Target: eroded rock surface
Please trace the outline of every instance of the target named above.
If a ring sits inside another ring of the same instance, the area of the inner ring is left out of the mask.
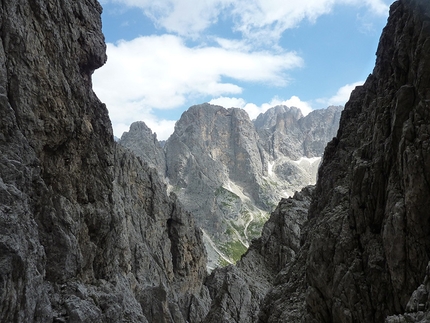
[[[375,69],[364,84],[353,92],[342,114],[338,135],[327,145],[307,218],[300,231],[300,246],[294,257],[280,270],[263,300],[254,298],[246,308],[254,308],[243,321],[256,322],[425,322],[429,321],[428,288],[428,273],[430,234],[429,225],[430,123],[430,55],[430,3],[422,0],[402,0],[392,5],[388,22],[379,44]],[[221,321],[221,313],[231,313],[232,321],[237,320],[233,313],[246,313],[239,309],[233,310],[220,302],[212,303],[207,322]],[[237,285],[251,291],[262,285],[256,278]],[[227,288],[235,285],[230,274],[228,283],[222,284],[225,298],[235,294]],[[236,304],[245,299],[240,293],[235,299]],[[224,277],[219,270],[209,277]],[[261,263],[256,255],[253,263]]]
[[[272,288],[284,282],[284,271],[288,271],[292,263],[296,271],[294,276],[289,276],[292,287],[286,291],[283,287],[281,294],[288,293],[289,297],[296,297],[301,300],[296,302],[293,305],[286,303],[282,315],[277,316],[280,322],[293,322],[291,319],[297,316],[301,318],[304,312],[304,300],[305,272],[297,266],[300,247],[300,241],[304,224],[307,220],[307,216],[313,190],[313,186],[308,186],[290,198],[281,200],[278,206],[264,226],[261,237],[253,241],[246,254],[237,262],[236,266],[229,266],[213,271],[205,283],[210,292],[212,300],[211,308],[204,322],[208,323],[215,322],[257,322],[261,315],[260,310],[269,292],[271,302],[275,298]]]
[[[315,191],[307,188],[292,198],[282,200],[263,229],[261,238],[255,240],[237,265],[215,270],[207,277],[202,233],[195,228],[192,217],[182,209],[174,195],[169,195],[155,170],[114,143],[106,108],[91,91],[91,73],[106,60],[100,20],[101,6],[94,0],[67,2],[15,0],[1,2],[0,10],[0,322],[369,322],[427,322],[429,316],[430,184],[430,6],[427,0],[399,0],[392,5],[389,20],[380,41],[375,69],[364,85],[355,90],[342,115],[338,135],[326,148]],[[228,139],[246,144],[233,152],[236,160],[256,150],[243,140],[250,132]],[[198,165],[191,151],[180,167]]]
[[[142,121],[139,121],[132,124],[129,131],[124,133],[118,143],[122,146],[126,147],[136,155],[142,158],[151,167],[155,168],[159,174],[161,179],[164,180],[166,176],[166,164],[164,151],[154,132]]]
[[[96,97],[91,88],[91,73],[105,62],[106,58],[100,18],[101,8],[96,0],[66,1],[2,1],[0,8],[0,261],[0,322],[176,322],[197,321],[206,314],[208,291],[202,285],[206,272],[206,259],[201,232],[195,228],[192,218],[177,204],[174,196],[169,197],[156,172],[114,143],[111,126],[106,108]]]
[[[428,102],[430,86],[428,77],[430,65],[429,47],[430,43],[430,4],[425,1],[404,0],[394,3],[391,8],[389,21],[382,35],[378,49],[375,69],[364,85],[354,91],[342,114],[338,135],[326,148],[309,214],[309,219],[303,230],[302,245],[296,261],[287,266],[277,285],[267,296],[261,311],[260,322],[280,322],[291,305],[303,303],[304,308],[292,322],[393,322],[425,322],[427,316],[425,279],[430,239],[428,228],[429,164],[430,153],[428,149],[430,120]],[[299,272],[305,270],[305,285],[291,290],[293,279]],[[298,298],[293,293],[301,288],[303,292]]]
[[[375,69],[363,86],[354,91],[342,114],[338,136],[327,146],[319,174],[315,197],[308,216],[315,222],[309,232],[309,246],[306,275],[309,286],[307,298],[309,309],[308,322],[382,322],[387,315],[404,312],[411,294],[423,281],[429,259],[430,243],[429,183],[430,165],[430,111],[429,107],[430,87],[430,7],[429,1],[406,0],[393,3],[390,12],[390,17],[381,37],[378,49]]]
[[[186,208],[195,216],[197,224],[204,229],[206,245],[209,255],[209,268],[237,261],[245,251],[252,239],[260,236],[262,227],[270,212],[274,210],[280,198],[292,195],[304,186],[315,183],[318,166],[326,143],[334,137],[337,130],[342,107],[332,107],[312,112],[305,117],[298,108],[279,106],[270,109],[253,121],[243,109],[233,108],[228,109],[208,104],[201,104],[188,109],[177,123],[174,132],[165,144],[163,160],[160,145],[150,130],[141,122],[132,123],[129,131],[122,136],[120,143],[131,150],[158,170]]]

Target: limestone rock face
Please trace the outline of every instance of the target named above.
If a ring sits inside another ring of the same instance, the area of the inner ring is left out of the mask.
[[[298,108],[282,106],[277,106],[259,115],[255,121],[255,126],[265,146],[265,150],[267,151],[276,159],[279,154],[290,157],[295,160],[304,157],[301,145],[302,141],[302,135],[298,120],[304,117]]]
[[[192,217],[177,204],[174,196],[168,196],[155,171],[114,143],[111,126],[105,106],[97,99],[91,88],[91,73],[105,62],[106,58],[100,18],[101,8],[97,1],[89,0],[65,2],[16,0],[2,2],[0,9],[0,283],[0,322],[178,322],[197,321],[207,313],[208,290],[201,285],[206,275],[206,261],[201,232],[195,228]]]
[[[316,175],[321,157],[324,151],[326,145],[336,134],[338,127],[341,112],[344,107],[338,106],[331,106],[326,109],[314,110],[306,116],[303,116],[300,110],[294,107],[277,106],[258,116],[254,123],[264,149],[269,154],[268,171],[273,179],[277,184],[278,189],[282,192],[279,197],[287,195],[292,196],[294,192],[309,184],[314,184],[316,180]]]
[[[299,109],[293,107],[277,106],[261,114],[260,114],[254,122],[256,128],[261,138],[266,151],[275,159],[282,156],[286,156],[293,160],[297,160],[303,157],[321,157],[326,145],[336,134],[341,112],[344,107],[338,106],[331,106],[326,109],[315,110],[304,117]]]
[[[256,202],[264,203],[260,197],[258,175],[262,173],[264,161],[260,155],[261,147],[252,123],[245,111],[241,109],[225,109],[221,107],[204,104],[203,105],[191,107],[176,124],[175,131],[166,143],[167,176],[174,190],[182,200],[199,219],[205,213],[224,212],[229,210],[219,210],[220,206],[216,202],[216,198],[226,190],[233,191],[227,187],[231,184],[238,186],[241,194]],[[208,228],[212,225],[213,232],[218,230],[224,218],[215,216],[207,217],[201,219],[200,223],[204,223],[203,227]],[[233,203],[241,203],[237,196]]]
[[[165,144],[166,161],[168,182],[186,209],[196,216],[197,222],[205,231],[206,245],[209,251],[210,267],[237,260],[246,249],[252,239],[259,236],[263,224],[281,197],[292,195],[294,191],[306,185],[315,183],[316,173],[320,157],[324,148],[316,141],[330,141],[336,133],[341,107],[333,107],[303,116],[299,109],[282,106],[275,107],[262,114],[253,122],[244,110],[236,108],[227,109],[209,104],[202,104],[191,108],[185,112],[175,126],[175,131]],[[320,133],[323,137],[317,139]],[[320,128],[328,127],[325,131]]]
[[[139,156],[143,161],[147,162],[149,166],[155,168],[159,174],[160,178],[164,179],[166,175],[166,164],[164,151],[154,132],[153,134],[150,128],[149,129],[143,121],[139,121],[132,124],[129,131],[124,133],[123,134],[118,142],[121,146],[125,147],[132,151],[135,155]]]

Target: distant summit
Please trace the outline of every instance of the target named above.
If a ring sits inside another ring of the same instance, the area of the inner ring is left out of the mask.
[[[314,111],[304,117],[299,109],[293,107],[279,106],[274,107],[261,114],[253,122],[243,109],[234,108],[226,109],[222,107],[208,104],[201,104],[189,108],[176,124],[175,130],[162,149],[152,133],[142,122],[133,123],[129,132],[123,134],[120,143],[157,169],[184,206],[195,216],[197,223],[203,230],[207,249],[209,253],[209,267],[214,267],[236,261],[249,245],[250,241],[260,235],[262,226],[281,197],[287,197],[306,185],[315,183],[317,168],[325,146],[336,134],[342,107],[330,107],[326,109]]]
[[[151,167],[155,168],[162,178],[165,178],[166,169],[165,154],[161,145],[157,138],[156,134],[142,121],[139,121],[132,124],[129,131],[124,133],[118,143],[132,151],[138,156],[142,158]]]

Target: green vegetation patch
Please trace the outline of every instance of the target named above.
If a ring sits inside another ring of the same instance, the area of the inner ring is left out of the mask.
[[[223,244],[219,246],[219,248],[228,258],[232,259],[235,264],[247,250],[247,248],[238,240],[234,240],[236,241],[231,241]]]
[[[254,221],[251,222],[247,229],[247,233],[250,240],[257,238],[261,236],[262,229],[264,225],[267,220],[265,218],[261,217],[257,218],[255,218]]]
[[[220,256],[218,263],[219,266],[221,267],[225,267],[231,264],[223,258],[221,257]]]

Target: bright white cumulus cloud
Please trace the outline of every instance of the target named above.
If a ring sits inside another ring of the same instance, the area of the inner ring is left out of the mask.
[[[298,26],[302,20],[315,21],[319,16],[329,13],[338,5],[347,5],[367,8],[373,14],[387,15],[388,7],[387,0],[208,0],[203,1],[187,0],[102,0],[102,3],[117,3],[129,7],[140,8],[153,22],[156,26],[171,34],[143,36],[129,41],[110,42],[107,47],[108,61],[104,67],[96,71],[93,77],[94,90],[103,102],[107,104],[113,125],[115,135],[120,136],[135,120],[144,120],[151,129],[157,133],[159,139],[167,139],[173,130],[175,120],[164,120],[157,117],[156,109],[173,109],[185,105],[189,102],[200,102],[202,97],[213,97],[212,104],[228,98],[237,102],[231,106],[243,107],[253,119],[260,113],[275,105],[280,104],[301,108],[304,113],[311,110],[310,103],[302,101],[296,96],[284,101],[275,98],[270,102],[259,106],[239,99],[244,82],[256,82],[271,86],[285,87],[289,80],[288,71],[295,68],[302,67],[305,63],[297,53],[280,49],[278,42],[284,30]],[[239,40],[225,39],[215,35],[209,36],[218,45],[201,45],[197,47],[188,47],[185,40],[202,40],[204,33],[223,19],[227,19],[233,22],[233,29],[243,37]],[[351,84],[340,90],[331,98],[319,99],[326,104],[345,104],[345,96],[349,96]],[[264,45],[267,50],[260,50]]]
[[[313,103],[320,107],[324,108],[333,105],[339,105],[344,106],[349,99],[352,91],[358,86],[363,85],[365,81],[359,81],[351,84],[347,84],[341,87],[337,90],[336,94],[329,98],[322,98],[318,99],[313,102],[302,101],[298,96],[291,96],[291,98],[286,100],[282,100],[277,97],[274,98],[269,102],[258,105],[248,102],[244,98],[222,96],[212,99],[209,103],[227,108],[235,107],[244,109],[249,115],[251,120],[256,118],[260,114],[275,106],[280,105],[299,108],[304,116],[308,115],[313,109]]]
[[[335,95],[326,100],[328,106],[329,105],[345,105],[345,103],[349,100],[351,93],[356,87],[364,84],[364,81],[360,81],[351,84],[347,84],[338,89],[338,90]]]
[[[281,105],[299,108],[304,116],[308,115],[312,110],[311,106],[308,102],[302,101],[298,96],[293,96],[289,99],[285,100],[282,100],[276,97],[269,102],[258,105],[252,103],[246,102],[243,98],[229,97],[224,97],[222,96],[211,100],[209,103],[222,106],[228,108],[235,107],[244,109],[249,115],[251,120],[256,119],[258,115],[265,112],[269,109],[276,106]]]
[[[151,113],[155,109],[169,109],[176,108],[186,103],[187,99],[208,96],[214,97],[223,95],[240,94],[242,90],[239,82],[259,82],[276,86],[285,86],[288,81],[287,70],[303,66],[303,60],[295,52],[282,52],[252,51],[246,46],[241,47],[240,43],[218,40],[220,46],[194,47],[188,47],[180,36],[168,35],[155,36],[141,36],[131,41],[120,41],[115,44],[107,44],[108,62],[104,67],[96,71],[93,76],[94,89],[101,100],[107,104],[113,124],[115,134],[119,135],[123,131],[124,126],[136,120],[152,120],[155,125],[165,126],[166,123],[156,119]],[[166,139],[161,134],[165,130],[158,127],[153,128],[148,124],[151,129],[156,132],[160,139]],[[230,81],[223,81],[226,77]]]

